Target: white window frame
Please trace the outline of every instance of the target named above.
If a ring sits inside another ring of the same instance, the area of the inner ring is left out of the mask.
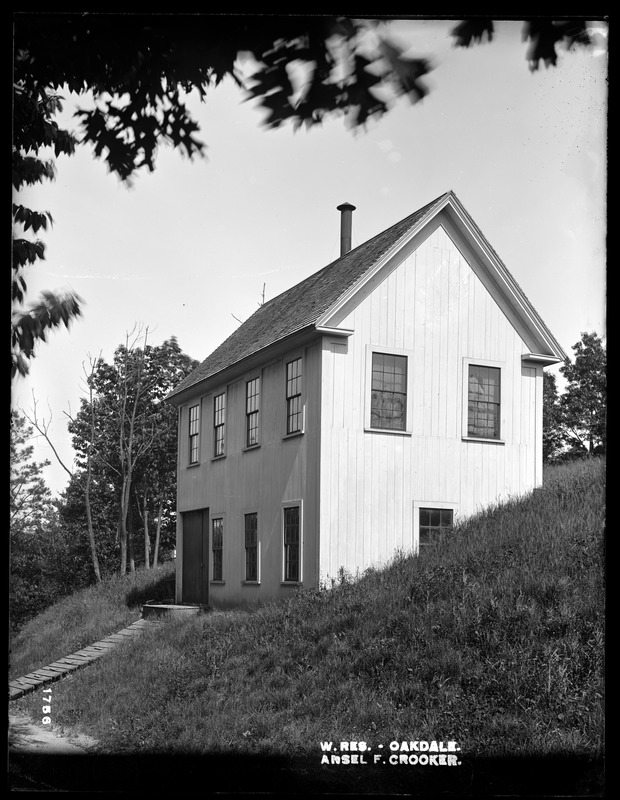
[[[457,502],[430,500],[413,501],[413,549],[415,554],[419,554],[420,547],[419,540],[419,514],[420,508],[426,508],[446,510],[453,510],[453,527],[457,522],[459,504]]]
[[[463,441],[484,443],[505,444],[504,433],[506,426],[506,411],[510,403],[506,388],[506,363],[482,358],[464,357],[462,371],[462,416],[461,437]],[[491,367],[500,369],[500,422],[499,438],[489,438],[472,436],[468,434],[468,418],[469,412],[468,408],[469,392],[469,366]]]
[[[253,377],[245,380],[245,413],[244,450],[254,449],[260,446],[261,430],[261,411],[262,389],[262,375],[258,374]],[[258,381],[258,394],[257,409],[253,412],[248,412],[248,385],[254,381]],[[257,441],[251,444],[248,441],[248,427],[249,419],[252,413],[256,414],[257,425],[256,426],[256,433]]]
[[[304,351],[288,354],[283,360],[284,370],[284,439],[296,437],[304,434],[306,426],[306,392],[305,388],[306,384],[306,360]],[[301,392],[299,396],[301,405],[301,429],[288,433],[288,397],[287,393],[288,375],[288,365],[297,360],[301,360]]]
[[[282,552],[281,575],[282,576],[281,585],[286,586],[297,586],[303,582],[303,570],[304,562],[303,557],[304,545],[303,504],[301,499],[284,502],[281,507],[281,538]],[[285,578],[286,573],[285,548],[284,536],[285,532],[285,509],[295,507],[299,509],[299,575],[297,581],[287,581]]]
[[[402,435],[411,436],[413,429],[413,350],[373,345],[366,345],[365,368],[364,426],[364,431],[381,433],[391,435]],[[383,354],[407,357],[406,409],[405,430],[376,427],[371,426],[372,362],[373,354]]]
[[[227,432],[228,396],[227,388],[212,395],[212,434],[213,438],[212,449],[212,460],[220,459],[226,457],[227,445]],[[216,415],[216,399],[224,396],[223,411],[224,422],[217,427],[215,421]],[[223,452],[216,455],[216,440],[218,427],[223,427]]]
[[[188,466],[195,466],[200,463],[201,441],[201,417],[202,415],[201,400],[188,406],[188,440],[188,458],[187,462]],[[197,424],[197,430],[195,434],[191,434],[192,426],[191,412],[194,408],[198,409],[196,422]],[[196,459],[193,461],[191,460],[192,456],[192,437],[197,436]]]

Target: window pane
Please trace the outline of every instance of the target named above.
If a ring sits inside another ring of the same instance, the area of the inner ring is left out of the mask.
[[[434,534],[451,528],[453,524],[453,509],[423,508],[419,508],[419,546],[427,545],[432,543]]]
[[[299,507],[284,508],[284,544],[285,572],[284,577],[285,581],[298,581],[300,573],[299,568],[300,542],[299,513]]]
[[[468,390],[468,435],[481,438],[500,438],[500,382],[501,372],[499,368],[476,365],[470,365],[469,369]]]
[[[406,426],[406,380],[407,358],[403,356],[379,353],[372,353],[372,364],[371,407],[371,427],[400,430],[404,430]]]

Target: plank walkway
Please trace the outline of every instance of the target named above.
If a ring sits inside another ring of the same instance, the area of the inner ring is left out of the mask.
[[[141,618],[120,631],[105,638],[89,646],[22,677],[9,681],[9,699],[13,700],[38,689],[49,683],[56,681],[81,668],[87,666],[111,650],[141,634],[145,629],[164,624],[161,622],[146,620]]]

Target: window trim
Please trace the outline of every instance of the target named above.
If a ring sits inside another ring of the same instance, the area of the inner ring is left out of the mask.
[[[304,378],[305,366],[303,353],[284,359],[284,374],[285,390],[284,394],[285,400],[284,406],[285,422],[285,433],[283,438],[288,438],[301,435],[305,430],[305,402],[304,387],[305,383]],[[289,390],[288,385],[289,381],[288,376],[288,366],[296,361],[300,361],[300,375],[301,387],[298,394],[291,395],[287,394]],[[289,400],[299,396],[300,409],[299,413],[300,419],[299,428],[289,432]]]
[[[225,457],[226,453],[226,421],[227,399],[227,391],[225,390],[213,395],[213,454],[212,458],[217,459]],[[216,417],[217,413],[216,405],[217,401],[220,397],[224,397],[223,406],[221,410],[223,414],[223,422],[216,425]],[[218,435],[218,428],[222,428],[222,453],[217,453]]]
[[[258,585],[261,581],[261,565],[260,558],[261,554],[259,528],[259,514],[257,509],[252,510],[243,511],[244,529],[244,546],[243,550],[244,556],[244,577],[241,582],[245,585]],[[251,579],[247,577],[247,554],[248,550],[246,540],[246,521],[247,517],[252,515],[256,516],[256,579]]]
[[[260,414],[261,392],[261,376],[258,375],[245,381],[245,445],[244,450],[252,449],[260,446],[260,425],[261,421]],[[251,397],[256,397],[256,409],[252,411],[248,411],[248,407],[250,398],[248,394],[250,384],[257,381],[257,393]],[[250,425],[250,418],[255,415],[256,417],[256,441],[250,443],[249,439]]]
[[[509,404],[506,388],[506,363],[482,358],[463,357],[462,386],[462,414],[461,437],[463,441],[505,445],[504,434],[506,423],[505,410]],[[499,438],[494,438],[473,436],[468,433],[469,411],[469,372],[470,366],[475,366],[495,368],[500,370]]]
[[[281,520],[282,568],[281,573],[282,577],[281,586],[297,586],[303,583],[303,503],[300,498],[299,500],[292,500],[282,504],[281,511]],[[298,508],[299,512],[299,531],[298,576],[297,580],[286,580],[286,557],[285,534],[285,510],[291,508]]]
[[[200,428],[201,406],[201,401],[188,407],[188,466],[194,466],[200,463]],[[196,437],[196,446],[195,448],[196,456],[195,460],[192,460],[192,450],[193,452],[192,441],[192,437]],[[197,409],[197,415],[196,420],[192,421],[192,410]],[[194,433],[192,433],[192,422],[196,422],[196,429]]]
[[[392,435],[411,436],[413,429],[413,350],[367,344],[366,349],[365,380],[364,413],[364,431]],[[371,425],[373,354],[379,354],[403,356],[407,359],[406,399],[405,408],[405,429],[399,429],[375,427]]]
[[[453,528],[457,523],[459,503],[454,501],[423,500],[425,501],[413,501],[413,550],[415,554],[419,554],[420,550],[419,532],[420,534],[419,513],[421,508],[427,508],[443,510],[452,510],[453,514]]]
[[[225,524],[225,513],[219,513],[211,516],[210,523],[210,540],[211,570],[210,583],[215,584],[225,584],[224,573],[224,541],[226,525]],[[222,546],[219,549],[221,553],[221,578],[215,578],[215,568],[216,564],[214,544],[214,522],[221,521]]]

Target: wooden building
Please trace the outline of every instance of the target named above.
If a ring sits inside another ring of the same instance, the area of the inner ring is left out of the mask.
[[[417,551],[439,530],[491,504],[529,491],[541,484],[543,367],[565,359],[564,352],[454,193],[450,191],[355,249],[350,249],[352,205],[341,205],[341,258],[263,305],[168,396],[179,408],[177,601],[221,605],[250,604],[287,596],[293,586],[316,586],[337,576],[341,567],[351,574],[389,561],[397,551]]]

